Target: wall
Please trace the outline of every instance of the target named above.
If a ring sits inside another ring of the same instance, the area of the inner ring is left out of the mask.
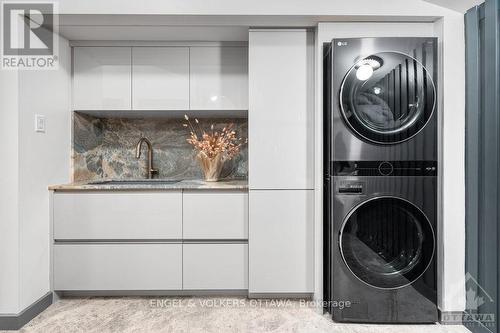
[[[20,250],[20,309],[24,309],[50,291],[49,278],[49,193],[47,187],[52,184],[68,182],[70,165],[70,77],[71,73],[70,50],[67,39],[59,38],[59,69],[47,71],[21,71],[19,79],[19,214]],[[46,133],[38,133],[34,131],[34,124],[35,114],[46,115]]]
[[[442,176],[440,180],[440,200],[439,205],[442,209],[441,214],[441,229],[437,229],[441,236],[438,251],[439,274],[440,307],[443,311],[463,311],[465,307],[465,199],[465,51],[464,18],[462,14],[439,19],[434,26],[436,35],[440,41],[439,46],[442,54],[441,73],[442,80],[439,87],[440,103],[442,108],[440,133],[439,137],[441,141],[439,146],[441,159],[439,172]]]
[[[50,291],[49,278],[49,197],[48,186],[55,183],[69,182],[70,139],[70,50],[67,39],[59,38],[59,70],[37,71],[1,72],[0,79],[2,83],[0,87],[2,106],[0,114],[0,138],[3,145],[2,154],[8,158],[9,163],[2,163],[2,176],[0,204],[0,260],[1,264],[0,277],[0,314],[17,314]],[[46,133],[35,133],[34,128],[35,114],[46,115]]]
[[[425,1],[439,5],[448,8],[464,13],[469,9],[484,2],[484,0],[423,0]]]
[[[463,146],[465,108],[464,99],[464,62],[463,16],[457,13],[438,21],[436,24],[430,23],[319,23],[316,41],[316,124],[315,128],[316,174],[315,184],[316,189],[315,232],[316,243],[315,258],[315,299],[322,299],[322,241],[323,237],[322,214],[322,151],[323,129],[322,112],[323,108],[322,97],[322,44],[334,38],[363,37],[376,37],[435,36],[440,38],[439,48],[443,59],[441,66],[443,70],[438,83],[441,108],[441,124],[443,128],[440,134],[444,139],[439,143],[442,147],[440,163],[442,179],[441,190],[444,194],[440,200],[443,204],[438,241],[438,305],[442,311],[463,311],[465,302],[464,290],[465,218],[463,210],[464,202],[464,165]],[[447,173],[443,174],[443,165]]]
[[[158,178],[169,179],[199,179],[203,178],[201,169],[195,157],[195,153],[192,146],[186,141],[189,136],[189,129],[182,126],[185,122],[183,117],[175,118],[99,118],[74,112],[73,121],[73,181],[85,181],[106,178],[120,179],[127,178],[147,178],[147,154],[145,144],[142,149],[143,154],[138,161],[135,157],[136,144],[141,137],[146,137],[151,141],[153,148],[153,163],[155,168],[159,170]],[[199,133],[202,129],[208,132],[213,124],[215,131],[219,131],[233,123],[237,137],[247,138],[248,119],[237,118],[225,119],[199,119],[199,125],[192,122]],[[230,179],[238,178],[247,179],[248,170],[248,158],[247,145],[243,144],[240,154],[230,161],[225,161],[220,177]]]
[[[19,306],[19,268],[18,205],[18,87],[18,71],[1,71],[0,76],[0,141],[2,145],[2,156],[6,157],[0,164],[0,205],[0,314],[10,314],[17,313]]]

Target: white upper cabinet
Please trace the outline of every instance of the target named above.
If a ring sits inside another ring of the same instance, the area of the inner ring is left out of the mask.
[[[307,30],[250,30],[249,39],[249,184],[250,189],[313,189],[313,138],[314,129],[313,122],[313,64],[312,53],[313,45]]]
[[[185,110],[189,109],[189,47],[132,47],[132,106],[134,110]]]
[[[190,47],[190,65],[191,69],[190,86],[190,92],[191,96],[190,107],[193,110],[219,110],[223,109],[232,110],[248,110],[248,47]]]
[[[82,47],[74,47],[73,100],[74,110],[242,110],[248,110],[248,48],[243,46],[185,47],[172,46],[158,47]]]
[[[74,57],[73,102],[74,110],[131,110],[131,48],[127,47],[74,47]]]

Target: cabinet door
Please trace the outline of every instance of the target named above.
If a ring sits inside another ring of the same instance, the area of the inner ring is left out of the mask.
[[[185,290],[242,290],[248,288],[248,244],[183,244],[183,286]]]
[[[131,110],[131,48],[127,47],[74,47],[73,82],[73,104],[75,110]]]
[[[313,109],[311,103],[313,98],[312,89],[312,73],[313,69],[310,49],[312,45],[308,40],[308,34],[304,29],[285,31],[251,31],[249,37],[249,182],[250,189],[313,189]]]
[[[140,244],[136,243],[122,244],[86,243],[88,244],[54,244],[54,290],[74,290],[78,291],[91,290],[178,290],[182,289],[182,244]]]
[[[264,190],[260,191],[256,190],[249,192],[249,293],[313,293],[313,206],[314,190]]]
[[[189,48],[185,47],[134,47],[132,51],[133,73],[132,89],[133,95],[132,100],[134,110],[187,110],[189,107]]]
[[[190,83],[191,99],[190,104],[190,108],[194,110],[210,109],[215,110],[227,109],[232,110],[248,110],[248,47],[190,47],[190,66],[191,70]]]
[[[54,240],[114,240],[171,239],[178,240],[182,238],[182,195],[181,191],[155,192],[130,192],[124,191],[104,192],[59,192],[54,194],[53,208]]]
[[[185,191],[183,195],[183,239],[248,239],[248,194],[243,192],[233,191]]]

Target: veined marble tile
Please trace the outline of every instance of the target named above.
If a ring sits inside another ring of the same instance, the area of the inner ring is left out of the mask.
[[[73,119],[73,177],[75,182],[94,180],[105,178],[121,179],[128,178],[145,178],[147,174],[146,168],[147,152],[143,144],[143,154],[138,161],[135,157],[135,147],[141,137],[146,137],[153,143],[153,166],[159,170],[158,178],[181,179],[203,179],[202,172],[195,158],[196,153],[186,140],[189,136],[189,130],[182,126],[184,119],[166,119],[150,118],[146,119],[112,118],[99,118],[75,112]],[[234,159],[225,163],[221,174],[221,178],[232,179],[247,179],[248,170],[248,153],[246,144],[239,155]],[[239,137],[248,138],[247,119],[234,119],[199,119],[201,128],[209,130],[212,123],[217,131],[231,123],[235,124],[235,129]]]

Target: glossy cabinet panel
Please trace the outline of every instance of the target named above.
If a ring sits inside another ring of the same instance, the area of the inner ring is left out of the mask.
[[[101,192],[59,192],[54,194],[53,224],[55,240],[86,240],[101,239],[110,240],[123,239],[128,240],[139,239],[182,239],[182,193],[178,191],[152,193],[148,192],[105,191]]]
[[[74,47],[73,78],[73,110],[131,110],[131,48],[127,47]]]
[[[74,47],[73,66],[73,110],[80,110],[239,110],[248,110],[248,48],[243,46],[207,46],[177,47]]]
[[[248,244],[183,244],[183,285],[185,290],[242,290],[248,288]]]
[[[190,81],[190,90],[191,98],[190,107],[192,110],[219,109],[248,109],[248,47],[190,47],[190,70],[191,74]]]
[[[132,98],[133,110],[189,110],[189,47],[132,47],[132,90],[133,94]]]
[[[251,190],[249,196],[249,293],[313,293],[313,247],[314,190]]]
[[[183,239],[248,239],[248,193],[236,191],[185,191],[183,195]]]
[[[249,42],[249,185],[250,189],[313,189],[314,136],[312,93],[312,46],[306,30],[292,30],[280,31],[250,31]]]
[[[93,243],[95,244],[54,244],[53,254],[54,290],[69,290],[82,291],[91,290],[182,290],[182,244],[109,244]]]

